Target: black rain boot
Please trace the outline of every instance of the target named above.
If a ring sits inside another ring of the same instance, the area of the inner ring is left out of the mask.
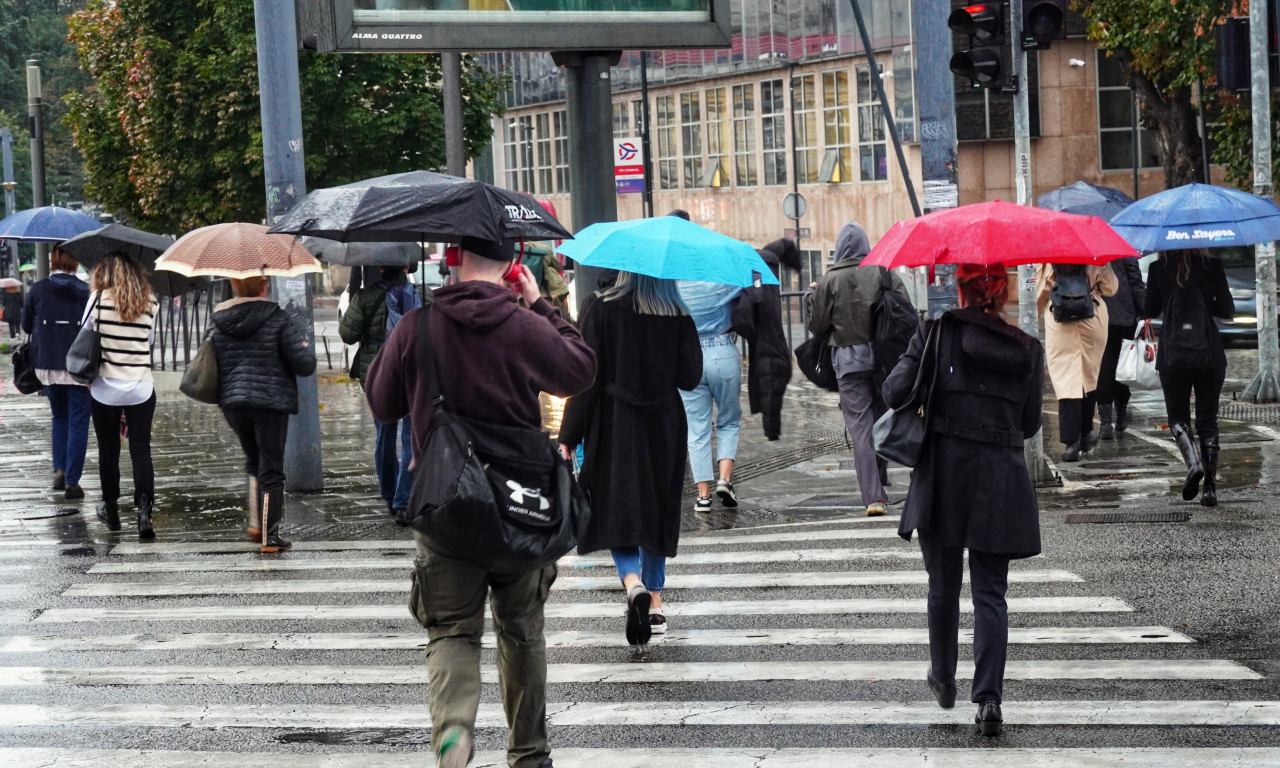
[[[153,499],[149,496],[141,496],[137,503],[137,511],[138,535],[140,539],[155,539],[155,534],[151,518],[153,506]]]
[[[1100,424],[1099,431],[1099,436],[1101,440],[1113,440],[1115,436],[1115,428],[1113,424],[1114,409],[1112,403],[1100,403],[1098,407]]]
[[[1201,496],[1201,505],[1207,507],[1216,507],[1218,502],[1216,491],[1216,472],[1219,455],[1219,439],[1216,435],[1209,438],[1200,440],[1204,467],[1203,488]]]
[[[274,553],[290,549],[292,543],[279,536],[279,530],[283,515],[283,498],[284,492],[282,487],[262,494],[262,535],[260,553]]]
[[[1204,475],[1204,469],[1198,447],[1189,427],[1184,424],[1173,424],[1171,430],[1188,471],[1182,489],[1182,496],[1184,500],[1189,501],[1194,500],[1198,494],[1200,483]]]
[[[1122,433],[1126,431],[1130,423],[1131,418],[1131,414],[1128,404],[1123,405],[1117,404],[1115,407],[1115,413],[1114,428],[1116,432]]]
[[[102,521],[110,531],[119,531],[121,527],[118,511],[118,506],[116,502],[112,501],[104,501],[97,506],[96,511],[96,515],[100,521]]]
[[[1067,445],[1062,455],[1062,461],[1070,463],[1079,461],[1081,452],[1081,442],[1079,440]]]

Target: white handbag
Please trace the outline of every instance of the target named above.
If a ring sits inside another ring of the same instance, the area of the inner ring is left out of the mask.
[[[1157,349],[1157,342],[1149,320],[1143,320],[1134,339],[1125,340],[1122,344],[1116,371],[1116,382],[1135,389],[1151,390],[1160,388],[1160,381],[1155,362]]]

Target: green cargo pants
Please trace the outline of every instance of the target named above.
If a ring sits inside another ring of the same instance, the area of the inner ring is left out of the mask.
[[[428,633],[427,660],[433,735],[457,725],[473,733],[481,692],[480,668],[485,599],[489,597],[497,641],[499,684],[509,730],[508,763],[511,768],[537,768],[550,755],[546,724],[546,654],[543,607],[557,572],[555,565],[520,574],[498,574],[473,564],[448,557],[429,547],[423,537],[415,531],[417,547],[409,608]]]

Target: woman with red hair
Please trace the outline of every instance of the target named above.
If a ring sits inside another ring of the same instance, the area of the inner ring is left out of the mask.
[[[889,407],[900,407],[910,396],[920,365],[936,366],[936,381],[928,410],[929,431],[902,513],[898,534],[909,540],[917,532],[929,580],[927,607],[931,663],[926,679],[940,706],[951,709],[955,703],[960,598],[965,548],[969,550],[970,582],[975,615],[972,701],[980,706],[975,720],[986,737],[1000,734],[1002,727],[1001,700],[1008,634],[1006,594],[1009,560],[1037,555],[1041,549],[1036,496],[1024,458],[1023,442],[1040,431],[1044,353],[1039,341],[1006,322],[1001,314],[1008,295],[1008,279],[1004,265],[962,265],[958,269],[960,308],[921,325],[908,350],[884,384],[882,394]],[[939,334],[935,361],[922,361],[925,342],[936,323]]]

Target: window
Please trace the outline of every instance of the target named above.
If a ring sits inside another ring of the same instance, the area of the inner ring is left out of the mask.
[[[613,135],[617,138],[622,138],[630,136],[630,123],[627,103],[614,103],[612,107],[613,113]]]
[[[646,125],[644,111],[644,101],[641,99],[636,99],[631,102],[631,108],[635,126],[633,135],[640,136]]]
[[[1097,50],[1096,57],[1099,138],[1100,146],[1100,170],[1105,171],[1129,170],[1133,168],[1133,129],[1136,110],[1132,92],[1128,86],[1122,65],[1116,58],[1107,56],[1105,51]],[[1139,153],[1142,168],[1158,168],[1162,166],[1158,140],[1150,130],[1139,129]]]
[[[856,93],[857,101],[860,180],[864,182],[887,180],[887,152],[886,133],[882,106],[879,102],[878,93],[872,80],[869,66],[860,66],[856,68],[857,88]]]
[[[801,249],[801,256],[802,266],[800,276],[800,284],[806,289],[810,284],[819,280],[823,273],[823,253],[821,249]]]
[[[851,166],[851,134],[848,71],[831,71],[822,74],[823,88],[823,113],[825,152],[819,175],[820,180],[835,183],[851,181],[849,170]]]
[[[761,82],[761,92],[760,107],[762,118],[762,134],[764,177],[764,185],[784,185],[787,181],[786,151],[786,121],[785,96],[782,79]]]
[[[756,150],[755,97],[753,84],[733,85],[733,108],[735,185],[741,187],[758,185],[758,170]]]
[[[679,170],[678,150],[676,146],[677,132],[675,97],[671,95],[657,96],[655,113],[656,121],[657,149],[659,180],[659,189],[664,190],[679,188]]]
[[[553,192],[553,181],[554,167],[552,149],[553,138],[550,130],[551,114],[547,112],[537,114],[535,119],[536,129],[536,158],[537,192],[543,194],[549,194]]]
[[[684,188],[689,189],[696,188],[702,180],[703,161],[701,132],[702,128],[699,94],[695,91],[680,93],[680,111],[681,141],[684,176]]]
[[[728,185],[729,119],[725,87],[705,90],[706,121],[707,165],[697,185],[717,188]]]
[[[530,192],[534,191],[533,147],[533,120],[531,116],[526,115],[504,122],[504,146],[506,185],[508,189]]]
[[[817,127],[815,75],[806,75],[793,79],[796,132],[795,140],[797,161],[796,175],[799,183],[809,184],[818,182],[818,136]]]
[[[552,113],[554,132],[555,166],[555,192],[560,193],[566,193],[570,192],[569,175],[569,156],[567,126],[567,110],[559,110]]]

